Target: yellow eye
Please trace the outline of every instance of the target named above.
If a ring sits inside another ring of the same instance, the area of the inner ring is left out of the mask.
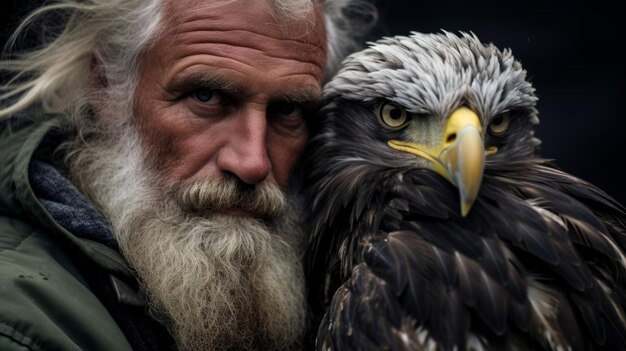
[[[492,134],[496,135],[500,135],[504,133],[508,128],[510,123],[510,112],[505,112],[501,114],[500,114],[493,118],[489,125],[489,129]]]
[[[402,108],[390,103],[383,103],[380,107],[378,112],[378,116],[384,127],[391,129],[398,129],[402,127],[407,121],[407,112]]]

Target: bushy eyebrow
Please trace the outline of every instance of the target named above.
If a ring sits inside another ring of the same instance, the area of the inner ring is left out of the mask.
[[[172,78],[166,85],[166,90],[170,93],[176,96],[184,94],[196,89],[203,88],[220,91],[231,97],[239,97],[247,95],[245,90],[215,74],[208,72],[191,72],[181,74]],[[321,102],[321,93],[318,88],[310,86],[306,86],[292,89],[272,98],[274,102],[285,101],[301,104],[308,108],[315,108]]]
[[[206,88],[213,90],[219,90],[225,92],[226,94],[233,95],[239,94],[241,91],[234,86],[233,84],[222,79],[217,75],[207,72],[190,72],[192,73],[178,75],[168,82],[166,86],[167,91],[176,95],[185,93],[195,89]]]
[[[302,87],[285,93],[280,96],[279,100],[283,101],[287,101],[302,104],[312,108],[316,106],[320,103],[321,99],[321,94],[318,90],[311,87]]]

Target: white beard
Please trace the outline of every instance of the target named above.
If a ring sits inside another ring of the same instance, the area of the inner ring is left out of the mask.
[[[136,272],[147,294],[151,308],[165,317],[180,350],[264,349],[286,349],[296,346],[304,330],[305,319],[304,276],[301,262],[303,234],[297,223],[295,210],[285,205],[286,200],[279,190],[264,183],[261,196],[251,195],[244,204],[238,202],[237,182],[230,178],[199,182],[185,182],[166,189],[158,189],[158,176],[146,167],[139,139],[133,126],[126,124],[106,127],[106,135],[88,144],[77,142],[71,146],[68,160],[72,179],[109,219],[122,253]],[[261,218],[214,215],[215,208],[234,206],[261,214]]]

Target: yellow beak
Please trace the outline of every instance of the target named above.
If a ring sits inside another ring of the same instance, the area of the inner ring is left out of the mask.
[[[478,194],[482,180],[484,168],[485,152],[481,124],[477,114],[466,107],[460,107],[451,114],[445,127],[441,143],[434,147],[394,140],[389,141],[388,144],[391,148],[417,155],[430,161],[434,171],[440,174],[459,189],[461,213],[463,217],[467,216]]]

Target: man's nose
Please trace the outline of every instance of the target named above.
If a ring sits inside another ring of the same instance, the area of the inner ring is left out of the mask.
[[[271,164],[267,154],[267,122],[265,112],[255,111],[243,113],[234,118],[232,127],[227,131],[230,135],[223,136],[228,139],[226,143],[221,149],[217,158],[217,165],[220,171],[234,174],[245,183],[250,184],[256,184],[265,180],[271,172]]]

